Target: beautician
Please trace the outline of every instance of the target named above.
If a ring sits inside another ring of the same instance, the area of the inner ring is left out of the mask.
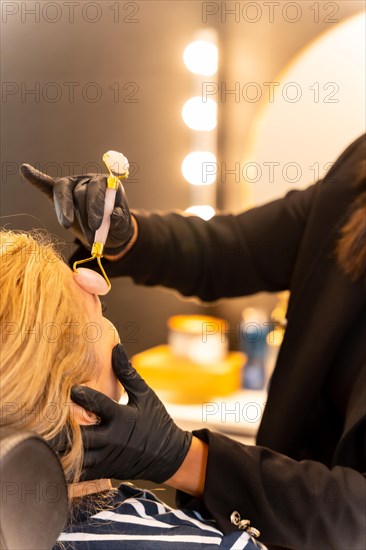
[[[130,395],[129,405],[121,405],[88,388],[78,387],[73,390],[73,400],[101,417],[101,424],[84,430],[86,452],[85,477],[139,478],[168,483],[177,489],[180,502],[195,508],[199,506],[215,519],[224,532],[239,528],[257,528],[264,543],[273,547],[307,550],[323,549],[362,550],[366,548],[366,161],[366,139],[363,135],[345,151],[322,180],[304,190],[289,192],[285,197],[238,215],[218,215],[208,221],[175,213],[157,214],[130,213],[122,186],[118,192],[106,252],[108,273],[115,276],[131,276],[137,284],[166,286],[207,301],[265,291],[276,292],[288,289],[291,293],[287,317],[287,328],[273,376],[256,446],[247,446],[205,429],[188,434],[177,427],[155,394],[138,375],[127,359],[113,356],[114,371]],[[59,222],[74,233],[89,249],[103,212],[106,176],[78,176],[53,180],[25,164],[21,172],[53,200]],[[78,256],[85,257],[86,250],[81,247]]]

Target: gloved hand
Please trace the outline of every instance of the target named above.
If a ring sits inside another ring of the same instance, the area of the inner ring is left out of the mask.
[[[104,477],[119,479],[144,479],[156,482],[163,482],[170,478],[179,468],[187,454],[191,444],[192,434],[181,430],[174,422],[157,396],[140,376],[130,363],[122,345],[118,344],[112,351],[112,366],[117,377],[129,395],[128,405],[121,405],[99,392],[83,386],[74,386],[71,393],[72,400],[86,409],[95,413],[101,420],[99,425],[81,427],[85,451],[83,479],[89,480]]]
[[[106,184],[108,176],[99,174],[92,174],[81,176],[62,177],[54,179],[27,164],[21,164],[21,171],[22,175],[50,198],[54,205],[59,223],[66,229],[70,228],[77,238],[88,248],[93,244],[95,231],[100,227],[103,218]],[[111,218],[110,229],[104,250],[105,254],[116,255],[124,249],[134,233],[134,229],[123,185],[119,182],[116,195],[115,206]]]

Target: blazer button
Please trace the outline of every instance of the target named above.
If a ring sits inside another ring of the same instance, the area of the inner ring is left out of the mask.
[[[246,519],[241,520],[241,517],[238,511],[235,511],[231,514],[230,519],[231,523],[238,527],[238,529],[246,531],[251,537],[253,537],[258,538],[260,535],[260,531],[251,525],[251,524],[250,520]]]
[[[231,523],[235,525],[238,525],[240,521],[241,517],[238,511],[235,511],[231,514],[230,519]]]
[[[258,538],[260,535],[260,531],[254,527],[248,527],[246,530],[246,532],[251,536],[255,536],[253,537]]]

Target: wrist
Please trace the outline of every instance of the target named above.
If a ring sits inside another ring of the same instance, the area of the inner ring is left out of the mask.
[[[134,216],[132,214],[131,216],[131,220],[133,227],[133,232],[132,236],[122,251],[114,255],[108,254],[104,254],[104,257],[108,260],[113,262],[118,260],[125,256],[134,245],[137,239],[138,235],[138,225],[136,220]]]
[[[208,452],[208,445],[193,435],[190,448],[182,464],[175,474],[166,481],[165,484],[189,494],[197,498],[202,498],[204,491]]]

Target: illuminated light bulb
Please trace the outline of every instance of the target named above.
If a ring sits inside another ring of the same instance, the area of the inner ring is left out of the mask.
[[[211,219],[215,214],[215,211],[213,207],[208,205],[195,205],[197,206],[192,206],[185,210],[186,214],[187,213],[193,214],[207,221]]]
[[[182,163],[182,174],[187,181],[193,185],[210,185],[214,183],[216,179],[217,167],[216,157],[212,152],[204,151],[195,151],[186,156]]]
[[[182,116],[185,123],[191,129],[199,131],[211,131],[217,126],[217,103],[212,99],[203,100],[203,98],[199,96],[195,96],[186,101],[182,110]]]
[[[191,43],[185,48],[183,56],[184,62],[187,68],[193,73],[208,76],[214,75],[218,69],[218,49],[216,45],[205,40],[198,40]]]

